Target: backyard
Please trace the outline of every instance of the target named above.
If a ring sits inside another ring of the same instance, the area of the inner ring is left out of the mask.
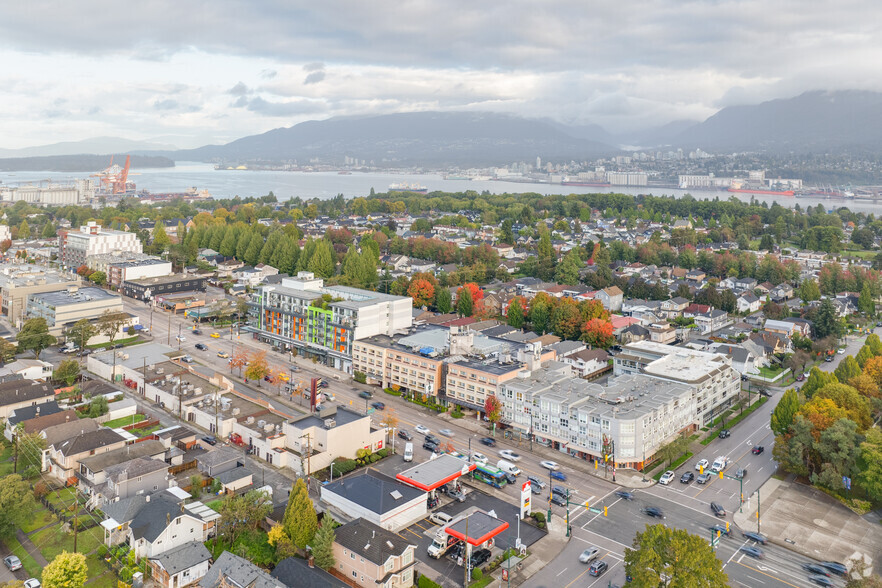
[[[105,422],[103,426],[110,428],[117,428],[135,424],[136,423],[146,420],[146,415],[140,414],[130,416],[122,417]]]

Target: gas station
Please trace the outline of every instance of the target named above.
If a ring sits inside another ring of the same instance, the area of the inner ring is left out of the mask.
[[[396,475],[399,481],[419,489],[430,493],[431,498],[435,498],[435,491],[443,485],[456,480],[461,477],[476,469],[476,465],[454,456],[446,454],[442,454],[425,462],[416,465]]]

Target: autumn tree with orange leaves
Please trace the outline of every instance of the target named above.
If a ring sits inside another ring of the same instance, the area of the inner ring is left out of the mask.
[[[408,295],[413,299],[413,306],[419,308],[432,305],[435,297],[435,289],[431,282],[421,278],[412,280],[407,291]]]
[[[615,340],[613,333],[613,327],[611,323],[597,318],[593,318],[585,323],[582,327],[582,341],[590,345],[595,348],[601,348],[605,349],[614,344]]]
[[[460,287],[457,292],[458,299],[466,289],[471,295],[472,304],[471,313],[467,316],[482,316],[484,311],[483,300],[484,294],[480,287],[476,283],[469,282]]]
[[[232,374],[234,369],[239,369],[239,375],[241,376],[243,367],[247,366],[249,356],[247,351],[241,347],[237,347],[230,359],[230,369]]]
[[[246,379],[253,380],[257,382],[258,387],[265,376],[269,374],[269,369],[267,361],[267,353],[264,351],[257,351],[251,358],[245,370],[245,375]]]

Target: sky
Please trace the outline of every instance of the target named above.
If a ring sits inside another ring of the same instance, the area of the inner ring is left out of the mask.
[[[135,2],[33,0],[0,5],[0,148],[16,148],[104,136],[153,141],[185,148],[222,142],[309,120],[397,112],[440,110],[495,111],[531,117],[549,117],[567,124],[598,124],[612,133],[626,133],[679,120],[703,120],[723,107],[794,96],[808,90],[882,89],[882,3],[866,0],[626,0],[621,2],[489,0],[304,1],[298,0],[139,0]]]

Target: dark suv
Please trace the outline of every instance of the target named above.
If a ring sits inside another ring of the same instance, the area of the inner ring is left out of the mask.
[[[588,571],[590,575],[596,577],[601,575],[608,569],[608,565],[605,561],[601,560],[597,560],[592,563],[589,568]]]
[[[480,549],[472,553],[470,560],[470,567],[473,568],[478,567],[482,565],[490,559],[491,555],[491,551],[485,548],[484,549]]]

